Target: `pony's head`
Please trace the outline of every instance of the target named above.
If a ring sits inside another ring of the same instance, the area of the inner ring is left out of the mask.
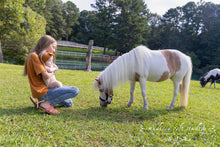
[[[203,77],[200,78],[200,83],[201,87],[205,87],[206,83],[207,85],[207,80]]]
[[[99,97],[100,101],[100,106],[105,107],[107,107],[110,103],[111,105],[111,102],[113,98],[113,90],[108,88],[105,88],[103,84],[99,78],[96,78],[93,84],[93,86],[95,89],[99,89],[100,95]]]
[[[200,76],[200,83],[201,87],[206,87],[204,86],[208,83],[207,74],[209,73],[205,73],[201,78]]]

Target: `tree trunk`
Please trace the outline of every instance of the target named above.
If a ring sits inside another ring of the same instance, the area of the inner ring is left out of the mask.
[[[0,41],[0,63],[3,63],[3,55],[1,45],[1,39]]]
[[[92,50],[94,41],[92,40],[90,40],[89,43],[88,50],[87,48],[86,61],[86,67],[85,71],[90,72],[91,70],[91,62]]]

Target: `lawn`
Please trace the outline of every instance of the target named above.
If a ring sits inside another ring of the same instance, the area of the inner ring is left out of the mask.
[[[143,102],[139,84],[136,85],[135,97],[133,106],[129,108],[125,107],[129,99],[129,83],[122,84],[114,90],[114,96],[113,103],[107,108],[101,108],[99,105],[99,92],[93,90],[92,83],[99,72],[88,72],[73,70],[58,70],[55,77],[65,85],[77,86],[80,90],[80,94],[73,100],[74,106],[67,108],[55,107],[62,113],[58,115],[49,115],[35,108],[29,99],[31,95],[27,77],[22,77],[23,66],[4,64],[0,64],[0,94],[1,98],[0,105],[0,146],[90,146],[183,146],[220,146],[220,120],[219,115],[220,105],[220,83],[215,90],[214,88],[209,89],[207,84],[206,88],[200,88],[199,81],[191,81],[189,103],[187,109],[179,107],[179,94],[178,96],[175,109],[171,110],[166,109],[171,102],[173,86],[170,80],[159,83],[155,83],[147,82],[147,99],[149,104],[148,111],[142,109]]]

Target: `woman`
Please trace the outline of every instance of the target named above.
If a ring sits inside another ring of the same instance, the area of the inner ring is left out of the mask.
[[[24,76],[28,76],[30,86],[32,94],[32,97],[30,97],[31,101],[34,103],[35,107],[39,108],[43,110],[49,114],[59,114],[60,112],[53,108],[57,104],[58,104],[65,107],[69,107],[73,105],[72,99],[69,99],[78,95],[79,91],[77,87],[61,87],[49,89],[45,84],[42,78],[47,79],[48,79],[54,75],[53,71],[52,73],[47,72],[46,68],[45,67],[42,63],[39,57],[44,54],[46,53],[50,53],[55,54],[56,50],[57,44],[56,40],[52,37],[48,35],[45,35],[40,38],[37,44],[32,51],[31,51],[26,59],[24,71]],[[35,97],[37,100],[36,102],[34,99]]]

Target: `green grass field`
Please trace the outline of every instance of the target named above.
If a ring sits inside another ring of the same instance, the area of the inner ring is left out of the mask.
[[[90,72],[67,70],[58,70],[55,77],[65,85],[77,86],[80,90],[80,94],[73,100],[75,106],[68,108],[55,107],[62,113],[58,115],[49,115],[40,110],[35,109],[29,98],[31,94],[27,77],[22,76],[23,70],[23,66],[12,65],[8,64],[0,64],[0,94],[1,98],[0,103],[0,146],[90,146],[183,146],[220,146],[220,120],[219,116],[220,108],[220,83],[215,90],[214,88],[209,89],[207,84],[206,88],[200,88],[199,81],[191,81],[189,100],[189,104],[186,109],[179,107],[179,94],[178,96],[175,109],[171,111],[167,109],[172,99],[172,94],[173,86],[170,80],[159,83],[155,83],[147,82],[147,89],[148,111],[142,109],[143,102],[139,84],[136,85],[134,105],[129,108],[124,107],[129,100],[129,83],[122,84],[114,90],[114,96],[113,103],[107,108],[101,108],[99,105],[99,92],[93,90],[92,83],[99,72]]]

